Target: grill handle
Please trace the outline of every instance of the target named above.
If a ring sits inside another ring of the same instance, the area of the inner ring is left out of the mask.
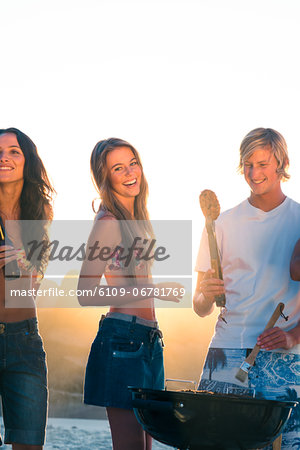
[[[175,382],[188,383],[193,384],[194,390],[198,389],[197,388],[197,384],[198,384],[196,381],[192,380],[173,379],[167,378],[165,381],[165,390],[167,390],[167,383],[170,382]]]
[[[154,400],[150,400],[134,398],[132,401],[133,408],[142,409],[150,409],[160,411],[172,411],[173,409],[173,403],[168,401],[166,402]]]

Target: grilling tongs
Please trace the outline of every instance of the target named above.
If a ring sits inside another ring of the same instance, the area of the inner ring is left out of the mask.
[[[216,238],[215,231],[215,221],[218,217],[220,213],[220,206],[216,195],[213,191],[209,190],[203,190],[199,197],[200,206],[203,213],[205,217],[205,223],[208,236],[210,254],[211,264],[211,268],[215,270],[214,277],[224,280],[223,278]],[[220,295],[216,296],[215,295],[216,305],[221,308],[225,307],[226,301],[225,293]],[[225,319],[221,315],[222,320],[225,321]]]

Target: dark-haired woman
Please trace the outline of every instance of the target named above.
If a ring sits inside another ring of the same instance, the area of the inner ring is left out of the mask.
[[[137,421],[132,408],[131,394],[127,386],[137,386],[155,389],[164,389],[164,374],[162,348],[162,336],[157,324],[154,308],[154,296],[163,299],[178,302],[182,296],[181,285],[169,282],[168,286],[173,293],[167,298],[162,296],[160,289],[166,288],[166,284],[153,285],[148,265],[135,258],[127,265],[120,248],[129,248],[135,236],[153,238],[153,233],[146,206],[148,189],[139,155],[132,145],[120,139],[113,138],[98,142],[94,149],[91,158],[91,169],[94,181],[102,201],[86,248],[92,248],[98,242],[101,247],[108,249],[109,256],[98,258],[87,258],[82,265],[78,287],[81,292],[92,289],[95,295],[78,297],[81,305],[111,305],[109,313],[101,319],[98,333],[92,346],[86,370],[85,387],[85,403],[106,407],[111,430],[114,450],[151,450],[151,438],[143,430]],[[97,289],[104,273],[108,287]]]
[[[42,341],[38,333],[36,313],[34,297],[18,298],[9,297],[10,288],[19,286],[28,290],[38,286],[39,276],[44,269],[45,258],[34,264],[26,259],[28,248],[28,228],[22,220],[35,220],[35,238],[46,239],[46,221],[52,218],[51,197],[53,190],[42,162],[31,139],[17,128],[0,129],[0,216],[1,220],[0,273],[0,392],[2,399],[3,418],[5,427],[5,443],[11,443],[14,450],[40,450],[44,442],[47,407],[47,378],[45,356]],[[18,260],[19,279],[14,280],[8,279],[5,267]],[[5,234],[8,241],[2,242]]]

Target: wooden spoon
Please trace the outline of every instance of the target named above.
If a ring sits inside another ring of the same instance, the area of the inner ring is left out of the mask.
[[[218,217],[220,213],[220,206],[216,195],[213,191],[209,190],[203,190],[199,197],[200,206],[204,215],[206,220],[205,223],[208,236],[210,255],[211,263],[211,267],[215,272],[214,276],[219,279],[223,280],[222,270],[221,267],[215,232],[215,226],[214,222]],[[216,302],[217,307],[224,307],[226,303],[226,299],[225,294],[220,294],[222,295],[215,296]]]

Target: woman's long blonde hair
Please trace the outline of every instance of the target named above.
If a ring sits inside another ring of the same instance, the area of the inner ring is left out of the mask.
[[[142,220],[149,221],[149,216],[146,205],[148,196],[148,184],[145,177],[140,157],[136,149],[126,141],[118,138],[110,138],[98,142],[94,148],[91,156],[90,165],[94,184],[100,196],[102,202],[101,207],[106,209],[112,213],[119,220]],[[118,200],[111,187],[108,175],[108,170],[106,162],[107,153],[120,147],[128,147],[134,155],[141,170],[141,174],[140,193],[135,197],[134,206],[134,218],[130,213]]]
[[[117,219],[122,221],[120,228],[122,237],[122,241],[125,246],[130,246],[136,236],[146,237],[154,238],[154,234],[147,209],[148,185],[143,170],[141,160],[137,151],[133,146],[126,141],[118,138],[111,138],[97,142],[92,152],[90,163],[93,181],[101,199],[101,203],[98,211],[105,210],[111,213]],[[119,147],[128,147],[132,152],[141,170],[141,174],[140,193],[135,197],[134,204],[134,216],[122,205],[115,195],[110,183],[106,161],[107,154]],[[129,272],[134,273],[134,262],[129,267]],[[137,226],[134,222],[128,222],[127,221],[140,221]]]

